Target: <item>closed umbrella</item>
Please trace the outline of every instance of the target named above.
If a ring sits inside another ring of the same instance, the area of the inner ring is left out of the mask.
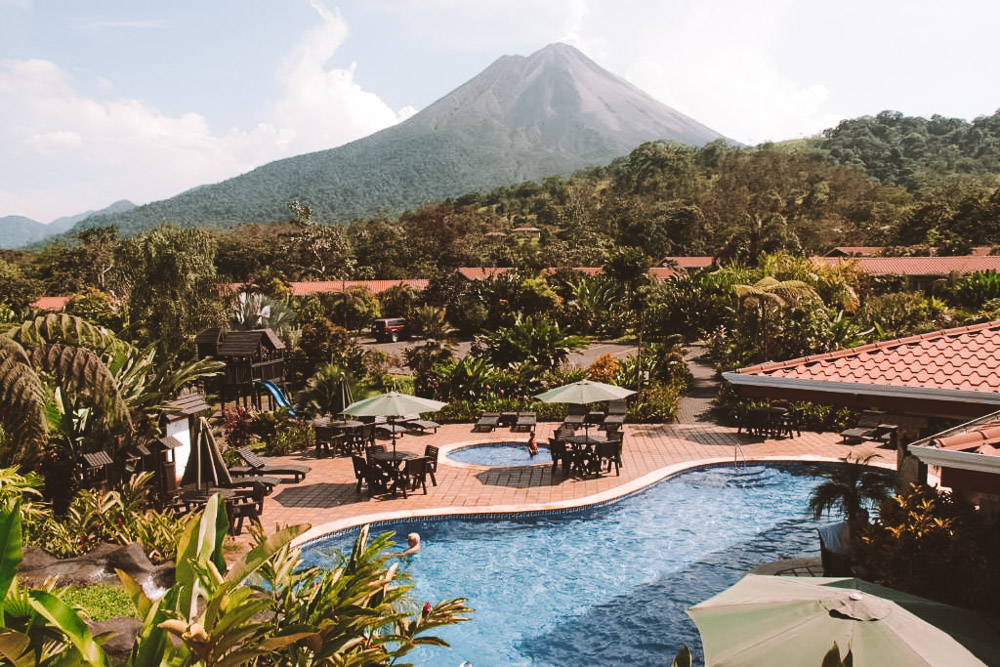
[[[440,410],[447,403],[393,391],[383,394],[376,395],[351,404],[345,408],[344,412],[357,416],[384,416],[389,419],[392,436],[393,454],[396,450],[396,434],[394,426],[395,418],[407,414],[428,412]]]
[[[952,667],[1000,663],[1000,637],[974,613],[852,578],[794,577],[747,575],[733,587],[687,610],[700,630],[707,666],[742,665],[819,665],[835,641],[843,655],[850,649],[856,665],[938,665]]]

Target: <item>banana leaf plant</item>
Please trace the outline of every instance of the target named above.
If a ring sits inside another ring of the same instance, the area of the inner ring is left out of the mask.
[[[22,589],[17,582],[17,570],[23,555],[21,530],[20,503],[6,504],[0,515],[0,657],[16,667],[35,665],[46,667],[59,667],[73,665],[84,665],[90,667],[109,667],[110,663],[100,646],[109,635],[93,636],[82,617],[49,589]]]

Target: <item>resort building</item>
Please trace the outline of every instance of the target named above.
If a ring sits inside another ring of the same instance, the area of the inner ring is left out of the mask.
[[[1000,355],[1000,320],[986,323],[902,338],[834,352],[745,368],[722,374],[743,396],[804,401],[845,406],[870,411],[881,411],[881,420],[898,426],[897,465],[902,482],[925,482],[928,465],[939,467],[941,484],[972,495],[984,507],[1000,503],[1000,392],[1000,375],[995,364]],[[954,423],[970,419],[974,421],[956,427]]]

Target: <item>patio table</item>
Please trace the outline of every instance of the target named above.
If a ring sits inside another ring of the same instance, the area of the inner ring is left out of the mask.
[[[418,458],[420,455],[407,451],[374,451],[369,455],[372,462],[386,472],[392,481],[392,486],[391,490],[394,496],[401,489],[400,484],[405,484],[406,482],[402,469],[402,465],[406,460],[411,459]]]

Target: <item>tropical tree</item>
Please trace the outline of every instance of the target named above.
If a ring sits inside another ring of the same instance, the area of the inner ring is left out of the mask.
[[[129,303],[131,334],[143,344],[154,344],[162,361],[193,355],[193,336],[208,327],[220,325],[224,320],[214,264],[216,242],[209,232],[197,229],[183,229],[169,225],[163,225],[136,238],[122,242],[117,248],[115,259],[115,281],[118,294]]]
[[[761,361],[768,361],[768,340],[774,333],[769,328],[769,319],[777,318],[781,312],[789,303],[810,299],[818,299],[816,292],[805,282],[798,280],[788,280],[780,281],[771,276],[765,276],[752,285],[744,284],[733,285],[733,290],[738,298],[744,311],[753,313],[761,346]]]
[[[814,518],[818,519],[834,510],[838,510],[853,527],[867,515],[862,511],[876,506],[891,495],[892,479],[883,471],[870,467],[869,463],[878,455],[873,453],[862,457],[847,456],[844,460],[846,465],[838,466],[828,479],[815,488],[809,500],[808,507]]]

